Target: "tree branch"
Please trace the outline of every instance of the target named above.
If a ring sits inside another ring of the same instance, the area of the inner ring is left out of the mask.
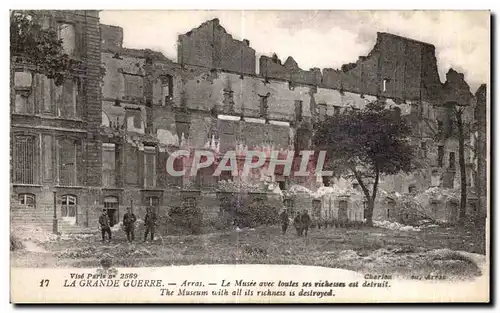
[[[370,199],[370,194],[368,189],[365,185],[363,181],[361,176],[359,174],[354,167],[349,168],[352,170],[356,178],[364,193],[367,199]]]

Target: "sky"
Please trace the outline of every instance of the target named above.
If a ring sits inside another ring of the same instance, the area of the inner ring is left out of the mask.
[[[277,54],[283,62],[291,55],[302,69],[317,68],[340,68],[343,64],[357,61],[358,57],[368,54],[375,44],[377,32],[387,32],[429,43],[435,45],[441,82],[446,81],[446,72],[451,68],[463,73],[473,92],[483,83],[488,83],[490,75],[490,13],[485,11],[299,11],[200,11],[100,11],[101,23],[119,26],[124,29],[124,47],[142,49],[147,48],[159,51],[172,60],[177,61],[177,36],[197,27],[206,20],[219,18],[221,24],[236,40],[248,39],[257,56]]]

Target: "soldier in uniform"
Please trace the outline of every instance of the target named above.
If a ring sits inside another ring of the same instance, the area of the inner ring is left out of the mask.
[[[137,219],[136,218],[135,214],[132,213],[130,207],[127,208],[127,213],[124,215],[123,220],[123,225],[127,236],[127,240],[130,242],[134,241],[135,237],[134,232],[134,225]]]
[[[280,218],[282,229],[282,233],[285,234],[288,227],[289,219],[289,218],[286,207],[282,211],[281,215],[280,213]]]
[[[109,241],[111,241],[111,235],[110,220],[106,209],[103,209],[103,211],[99,218],[99,223],[101,231],[102,236],[102,240],[104,243],[105,239],[105,235],[107,232]]]
[[[307,234],[309,227],[311,223],[311,219],[307,211],[308,210],[304,210],[304,211],[300,218],[302,226],[302,229],[304,236],[307,236]]]
[[[294,226],[296,229],[298,237],[302,235],[302,228],[300,212],[297,212],[297,214],[294,220]]]
[[[151,239],[152,242],[154,239],[154,233],[156,224],[156,220],[157,218],[155,212],[154,213],[150,207],[149,208],[148,206],[146,215],[144,219],[145,232],[144,235],[144,242],[146,242],[148,234],[150,233]]]

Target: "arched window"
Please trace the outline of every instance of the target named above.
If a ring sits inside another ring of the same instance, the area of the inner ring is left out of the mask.
[[[18,195],[18,200],[20,205],[24,207],[33,209],[36,208],[36,197],[34,194],[24,193],[23,193]]]
[[[72,195],[63,195],[61,198],[61,217],[64,218],[76,218],[77,198],[76,196]]]

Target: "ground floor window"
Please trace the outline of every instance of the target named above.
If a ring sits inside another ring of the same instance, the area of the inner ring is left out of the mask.
[[[344,221],[348,219],[348,204],[346,200],[340,200],[338,204],[338,219],[342,221]]]
[[[61,198],[61,217],[64,219],[76,219],[77,207],[77,197],[73,195],[63,195]]]
[[[189,207],[192,208],[196,207],[196,198],[192,197],[187,197],[185,198],[184,198],[183,202],[185,207]]]
[[[438,202],[432,201],[434,202],[431,202],[430,206],[432,214],[433,217],[436,218],[438,217]]]
[[[391,215],[394,210],[396,206],[396,204],[394,200],[392,199],[388,199],[387,202],[387,207],[385,217],[388,221],[391,217]]]
[[[18,195],[18,199],[19,203],[22,207],[34,209],[36,206],[36,197],[34,194],[24,193]]]

